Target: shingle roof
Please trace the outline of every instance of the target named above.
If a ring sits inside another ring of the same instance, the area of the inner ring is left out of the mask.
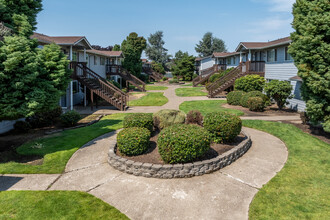
[[[214,52],[213,55],[213,57],[226,57],[239,54],[239,52]]]
[[[293,76],[295,77],[291,77],[290,80],[295,81],[302,81],[302,78],[298,76]]]
[[[96,55],[101,55],[109,57],[118,57],[122,56],[122,51],[104,51],[92,49],[93,50],[86,50],[87,53],[98,54]]]
[[[267,42],[241,42],[237,48],[236,51],[238,50],[240,46],[243,46],[247,49],[260,49],[272,47],[278,45],[287,44],[285,43],[290,43],[291,41],[290,37],[284,37],[286,38],[282,38],[275,40]]]

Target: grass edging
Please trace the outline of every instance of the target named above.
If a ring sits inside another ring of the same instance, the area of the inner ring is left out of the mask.
[[[280,172],[266,184],[258,192],[250,205],[249,214],[249,219],[321,219],[329,215],[329,200],[330,194],[329,190],[330,186],[330,178],[328,172],[330,169],[329,162],[330,154],[329,145],[322,141],[310,135],[305,133],[295,126],[278,122],[273,122],[254,120],[243,120],[243,126],[249,127],[263,131],[275,136],[282,140],[287,146],[289,153],[288,160]]]

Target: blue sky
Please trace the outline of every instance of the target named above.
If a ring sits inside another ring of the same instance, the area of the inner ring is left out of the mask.
[[[86,0],[43,0],[43,10],[38,16],[37,32],[53,36],[86,36],[90,43],[105,46],[119,44],[124,40],[129,33],[133,31],[146,38],[151,34],[161,29],[164,33],[165,46],[172,55],[178,50],[187,51],[191,54],[196,55],[195,46],[205,33],[211,31],[215,36],[224,40],[229,51],[233,51],[240,41],[266,41],[288,36],[293,30],[291,26],[292,19],[291,10],[294,0],[166,0]]]

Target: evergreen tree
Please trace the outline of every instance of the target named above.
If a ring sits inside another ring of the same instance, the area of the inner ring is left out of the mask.
[[[121,50],[120,45],[116,44],[113,46],[112,52],[113,51],[120,51]]]
[[[29,37],[32,32],[32,27],[28,21],[27,16],[23,15],[13,15],[13,23],[18,32],[12,36],[5,37],[4,42],[0,42],[0,120],[7,119],[14,119],[31,116],[37,113],[47,111],[55,108],[58,104],[61,95],[67,86],[69,81],[71,72],[68,68],[69,61],[65,55],[61,52],[60,47],[54,44],[46,46],[41,50],[37,48],[38,45],[36,40]]]
[[[13,18],[14,14],[27,16],[28,23],[29,22],[32,26],[34,31],[37,23],[36,21],[36,17],[38,13],[42,10],[42,0],[0,0],[0,21],[4,22],[8,27],[12,28],[16,27],[14,23],[14,19]]]
[[[212,33],[210,32],[206,32],[208,33],[205,33],[201,41],[199,41],[198,45],[197,43],[195,49],[197,53],[198,53],[200,57],[205,57],[209,56],[213,54],[213,52],[225,52],[227,51],[226,48],[224,41],[218,38],[214,37]]]
[[[162,31],[158,31],[153,34],[150,34],[149,38],[148,36],[148,43],[145,52],[149,59],[154,61],[157,63],[161,63],[163,66],[163,68],[168,61],[170,57],[171,56],[167,54],[168,49],[164,48],[165,41],[163,39],[163,33]]]
[[[316,0],[312,1],[306,0],[298,0],[293,6],[293,14],[294,18],[293,23],[293,27],[296,31],[291,34],[292,43],[289,48],[289,52],[294,59],[295,64],[298,69],[298,74],[302,79],[303,81],[301,89],[303,98],[307,104],[307,113],[312,123],[316,123],[323,122],[324,129],[330,132],[330,57],[330,5],[328,0]]]
[[[124,56],[124,60],[122,64],[125,69],[126,69],[132,74],[139,77],[141,74],[142,69],[142,65],[141,56],[143,51],[146,47],[146,41],[144,37],[138,37],[138,34],[134,32],[131,32],[128,37],[122,42],[121,47]]]
[[[183,80],[192,80],[195,68],[195,57],[188,54],[188,52],[183,52],[179,50],[175,55],[174,61],[174,65],[172,67],[171,71],[174,76],[181,76],[185,79]]]

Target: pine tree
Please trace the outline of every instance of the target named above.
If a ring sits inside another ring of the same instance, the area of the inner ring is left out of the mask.
[[[328,0],[316,0],[312,1],[304,0],[298,0],[293,6],[293,14],[294,18],[293,23],[293,27],[296,31],[291,34],[292,43],[289,48],[289,52],[292,56],[298,69],[298,75],[303,79],[302,88],[302,95],[307,104],[307,113],[312,123],[316,123],[323,122],[324,128],[330,133],[330,69],[329,65],[330,61],[330,5]]]
[[[210,32],[206,32],[208,33],[205,33],[201,41],[196,45],[195,49],[198,54],[202,57],[206,57],[212,55],[214,51],[215,52],[224,52],[226,51],[226,47],[224,41],[218,38],[214,37],[212,33]]]

